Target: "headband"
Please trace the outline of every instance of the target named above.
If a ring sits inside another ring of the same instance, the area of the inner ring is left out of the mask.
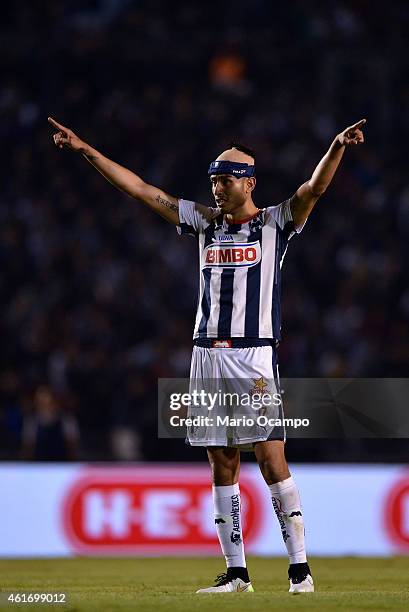
[[[227,161],[214,161],[209,165],[208,175],[230,174],[238,178],[246,177],[250,177],[254,176],[255,172],[255,166],[246,163],[242,163]]]

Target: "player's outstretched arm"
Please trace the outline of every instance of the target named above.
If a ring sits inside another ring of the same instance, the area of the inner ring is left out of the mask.
[[[365,141],[361,127],[366,123],[366,119],[363,119],[348,127],[336,136],[328,151],[318,164],[313,173],[310,180],[303,184],[299,188],[292,198],[290,203],[292,215],[296,227],[301,227],[305,222],[313,208],[319,197],[324,193],[331,182],[344,153],[346,146],[360,145]]]
[[[169,195],[157,188],[144,182],[139,176],[108,158],[82,140],[71,130],[49,117],[47,121],[58,131],[53,136],[56,146],[61,149],[65,148],[82,154],[110,183],[130,196],[141,200],[153,210],[170,222],[176,225],[179,225],[178,199]]]

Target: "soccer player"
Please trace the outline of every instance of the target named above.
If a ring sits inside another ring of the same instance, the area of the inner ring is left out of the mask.
[[[146,183],[137,175],[107,158],[54,119],[48,120],[57,131],[54,135],[55,146],[79,152],[114,186],[141,201],[178,228],[179,233],[193,234],[198,240],[200,259],[200,283],[190,381],[200,383],[210,378],[223,384],[234,378],[251,380],[262,390],[266,380],[278,381],[277,345],[280,338],[280,287],[281,267],[290,237],[301,231],[316,202],[329,186],[347,147],[364,143],[362,128],[366,120],[362,119],[338,134],[308,180],[289,199],[278,205],[260,209],[255,204],[252,196],[256,185],[254,152],[244,146],[233,144],[212,162],[208,171],[216,207],[212,208],[171,196],[160,189]],[[290,593],[313,592],[314,586],[305,551],[303,518],[299,493],[287,465],[284,448],[285,434],[283,428],[275,428],[263,435],[259,428],[232,441],[221,427],[216,430],[207,427],[197,435],[192,431],[188,432],[189,443],[206,446],[212,472],[215,524],[228,572],[217,577],[215,586],[197,592],[253,592],[246,565],[241,522],[241,506],[239,485],[240,447],[251,443],[263,476],[268,486],[289,558]]]

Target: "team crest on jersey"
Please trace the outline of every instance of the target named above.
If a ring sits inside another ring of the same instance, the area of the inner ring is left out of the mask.
[[[249,224],[250,233],[252,234],[257,232],[261,230],[263,228],[264,222],[264,214],[259,214],[250,221]]]
[[[210,244],[203,250],[202,265],[203,268],[216,267],[228,268],[243,267],[250,267],[258,264],[261,259],[261,252],[260,241],[250,242],[218,243]]]

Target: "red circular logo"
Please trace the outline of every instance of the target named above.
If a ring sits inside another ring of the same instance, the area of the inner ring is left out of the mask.
[[[88,469],[69,489],[63,503],[63,528],[68,540],[75,551],[83,554],[151,552],[202,552],[213,553],[219,550],[217,535],[214,527],[212,498],[207,469],[182,467],[176,468],[141,467],[137,468]],[[258,508],[261,504],[259,490],[245,475],[240,481],[243,506],[243,535],[250,544],[259,531],[260,523],[257,519]]]
[[[387,495],[385,504],[384,519],[385,529],[393,543],[398,547],[407,551],[409,550],[409,475],[394,483]]]

